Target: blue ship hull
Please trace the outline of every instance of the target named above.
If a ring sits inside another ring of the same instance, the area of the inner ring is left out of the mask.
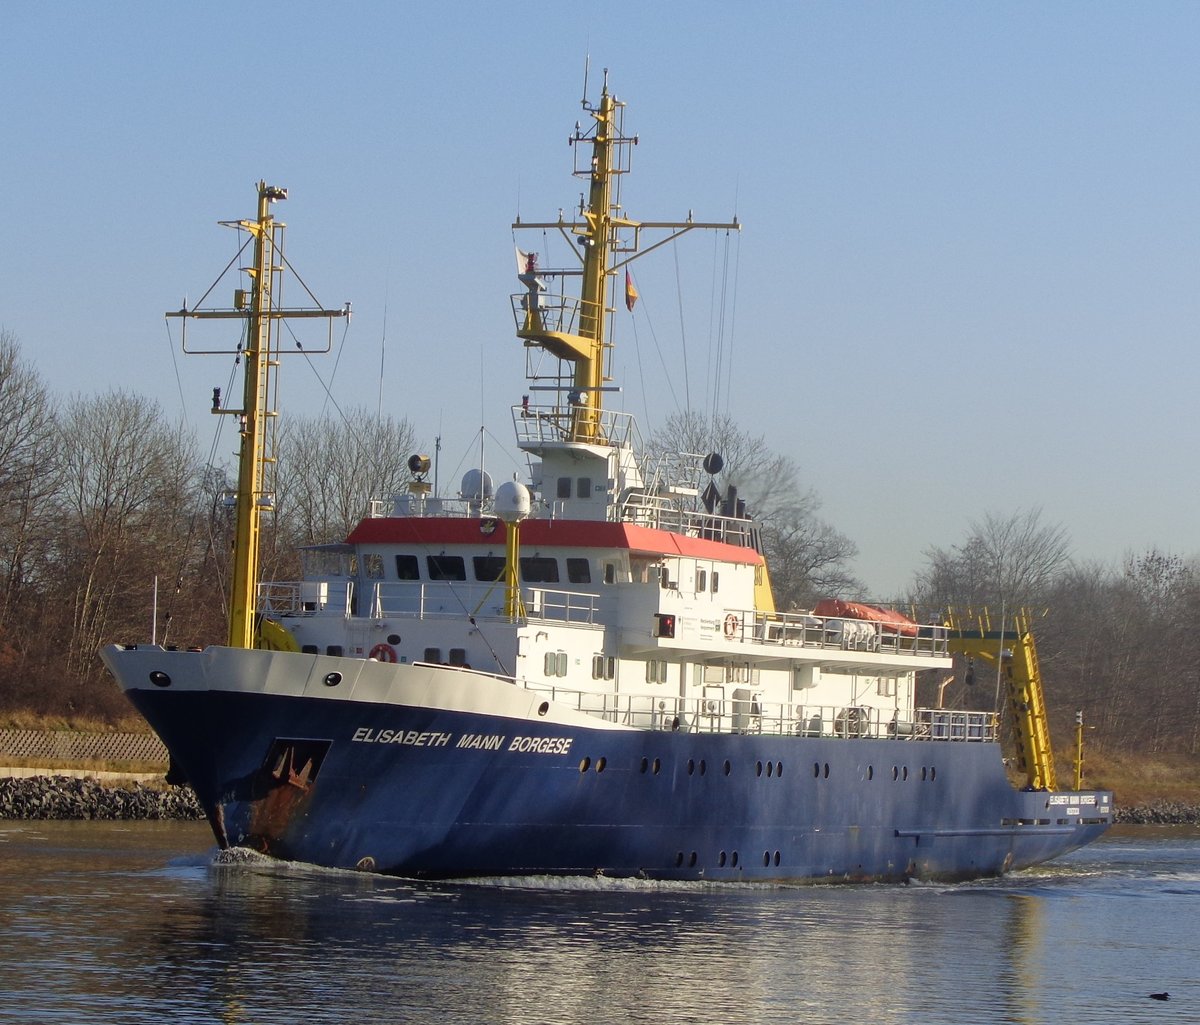
[[[127,694],[164,740],[209,814],[219,843],[254,847],[275,857],[422,878],[549,874],[597,874],[679,880],[853,880],[954,879],[993,875],[1045,861],[1096,839],[1112,820],[1108,793],[1064,794],[1013,790],[995,743],[681,733],[568,726],[442,709],[235,692],[174,692],[132,688]]]

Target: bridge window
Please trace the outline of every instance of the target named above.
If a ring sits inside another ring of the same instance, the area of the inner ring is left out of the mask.
[[[363,558],[363,567],[365,576],[369,579],[383,579],[384,575],[384,569],[383,556],[378,553],[366,553]]]
[[[568,578],[569,582],[574,583],[591,583],[589,559],[583,558],[568,558],[566,561]]]
[[[609,585],[616,583],[616,564],[611,562],[606,562],[604,565],[604,583]]]
[[[418,558],[414,555],[402,555],[395,556],[397,575],[398,580],[419,580],[420,576]]]
[[[557,560],[553,558],[541,557],[520,557],[521,576],[526,583],[552,583],[560,581]]]
[[[465,564],[462,556],[430,555],[427,559],[427,566],[430,580],[438,581],[445,580],[456,580],[461,581],[466,579]]]
[[[696,592],[703,592],[706,590],[707,582],[707,571],[704,569],[697,569],[696,574],[696,581],[695,588]]]
[[[556,494],[558,499],[567,499],[571,497],[572,478],[568,477],[559,477],[557,480],[557,487]]]
[[[472,558],[475,580],[490,582],[502,580],[505,566],[505,558],[496,556],[476,556]]]
[[[587,499],[591,497],[592,489],[592,481],[590,477],[580,477],[577,481],[577,496],[582,499]]]
[[[560,651],[558,652],[546,652],[544,662],[544,674],[548,677],[565,677],[567,674],[567,654]]]

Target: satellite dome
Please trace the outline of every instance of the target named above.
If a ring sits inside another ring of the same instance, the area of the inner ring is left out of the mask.
[[[506,523],[516,523],[530,516],[532,505],[530,490],[518,481],[505,481],[496,489],[494,507],[495,514]]]
[[[462,479],[460,496],[469,501],[479,501],[489,499],[493,494],[493,486],[491,476],[484,471],[472,469],[465,473]]]

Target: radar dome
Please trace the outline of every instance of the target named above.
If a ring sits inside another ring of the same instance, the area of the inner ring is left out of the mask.
[[[490,475],[478,469],[471,469],[465,473],[462,479],[460,493],[461,497],[470,501],[477,501],[489,499],[493,494],[493,485]]]
[[[518,481],[504,481],[497,489],[495,494],[494,509],[496,515],[506,523],[516,523],[530,516],[532,504],[530,490]]]

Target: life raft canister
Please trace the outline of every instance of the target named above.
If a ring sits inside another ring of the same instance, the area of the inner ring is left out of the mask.
[[[391,645],[384,643],[378,643],[369,651],[369,658],[382,662],[391,663],[397,662],[397,655],[395,650]]]

